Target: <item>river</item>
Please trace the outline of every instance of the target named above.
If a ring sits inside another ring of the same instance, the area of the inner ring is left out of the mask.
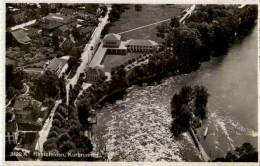
[[[202,85],[206,87],[210,95],[208,103],[208,118],[197,132],[201,143],[212,160],[218,157],[224,156],[226,152],[238,146],[245,142],[250,142],[254,147],[258,148],[257,139],[257,59],[258,61],[257,27],[246,37],[242,41],[235,44],[229,49],[226,56],[214,58],[207,62],[202,63],[200,69],[194,72],[164,79],[160,84],[153,86],[133,86],[127,89],[125,94],[113,104],[107,104],[97,111],[98,122],[94,129],[94,134],[96,138],[97,150],[107,150],[110,161],[202,161],[200,155],[188,133],[184,133],[178,138],[173,137],[170,131],[170,127],[172,120],[170,112],[170,102],[173,94],[178,93],[181,88],[185,85]],[[209,128],[207,138],[203,140],[203,131],[209,123]]]

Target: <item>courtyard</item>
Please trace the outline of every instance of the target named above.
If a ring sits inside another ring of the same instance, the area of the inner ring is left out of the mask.
[[[144,54],[145,53],[138,53],[134,52],[136,53],[128,53],[125,55],[105,55],[103,62],[100,64],[104,65],[104,71],[107,72],[111,72],[111,69],[114,67],[119,66],[126,62],[127,62],[132,59]]]

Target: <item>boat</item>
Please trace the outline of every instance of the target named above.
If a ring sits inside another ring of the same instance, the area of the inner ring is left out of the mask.
[[[208,126],[207,126],[204,133],[204,139],[205,139],[208,133]]]

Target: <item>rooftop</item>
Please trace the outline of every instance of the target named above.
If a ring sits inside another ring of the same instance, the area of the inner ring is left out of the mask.
[[[55,58],[51,60],[51,61],[47,67],[47,69],[56,71],[58,68],[63,68],[67,62],[67,60],[66,59],[56,58],[55,56]]]
[[[72,9],[64,8],[62,8],[61,12],[64,13],[71,15],[72,15],[76,12]]]
[[[41,27],[45,29],[53,29],[63,25],[62,23],[58,22],[53,22],[46,24],[42,24]]]
[[[59,27],[59,30],[63,31],[61,32],[65,32],[69,30],[70,30],[67,25],[62,25],[64,26]]]
[[[85,27],[81,27],[79,31],[81,32],[79,33],[83,33],[83,34],[92,32],[94,28],[94,26],[89,26]]]
[[[88,68],[86,72],[86,74],[97,75],[101,75],[105,76],[105,74],[103,70],[102,71],[99,67],[95,67],[93,68]]]
[[[134,39],[131,39],[126,41],[126,46],[131,45],[148,46],[152,46],[159,45],[155,42],[150,40]]]
[[[13,36],[19,43],[26,44],[26,43],[31,41],[31,39],[30,39],[25,31],[20,29],[21,30],[18,30],[11,32]]]
[[[105,35],[104,39],[102,40],[120,40],[121,38],[121,36],[117,34],[112,33],[110,34]]]
[[[36,107],[40,107],[41,104],[42,103],[36,100],[31,97],[26,96],[22,96],[18,98],[15,102],[14,108],[12,109],[17,110],[22,110],[30,105],[32,105]]]
[[[57,14],[51,13],[47,16],[46,16],[45,20],[51,21],[55,21],[63,24],[67,24],[68,23],[72,21],[70,20],[76,21],[76,19],[70,16],[66,16],[61,14]]]

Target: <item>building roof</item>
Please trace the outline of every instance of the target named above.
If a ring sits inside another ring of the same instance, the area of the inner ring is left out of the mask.
[[[100,76],[105,76],[105,75],[104,71],[99,68],[100,67],[96,67],[94,68],[88,68],[86,72],[87,76],[88,74],[93,75],[100,75],[98,76],[102,75]]]
[[[79,31],[80,31],[80,33],[84,34],[92,32],[94,28],[94,26],[88,26],[86,27],[81,27]]]
[[[48,30],[52,29],[62,26],[63,24],[59,22],[52,22],[50,23],[46,23],[41,25],[41,27],[45,29],[50,29]]]
[[[75,12],[73,9],[63,8],[62,7],[61,13],[65,13],[69,15],[73,15]]]
[[[66,24],[72,21],[76,21],[76,19],[70,16],[66,16],[61,14],[57,14],[51,13],[47,16],[46,16],[45,20],[51,21],[55,21],[63,24]]]
[[[131,45],[146,46],[154,46],[159,45],[155,42],[150,40],[134,39],[131,39],[126,41],[126,46]]]
[[[110,34],[105,35],[104,39],[102,40],[120,40],[121,38],[121,36],[117,34],[112,33]]]
[[[20,110],[18,111],[22,110],[27,107],[31,105],[35,106],[36,107],[40,107],[40,106],[42,103],[36,100],[31,97],[26,96],[22,96],[18,98],[15,102],[14,108],[12,109],[16,110]]]
[[[67,60],[66,59],[56,58],[55,56],[55,58],[51,60],[51,61],[47,67],[48,70],[54,70],[55,71],[60,68],[63,68],[67,62]]]
[[[66,32],[66,31],[70,30],[67,25],[64,25],[58,28],[58,29],[62,31],[62,32]]]
[[[10,122],[7,122],[6,125],[6,132],[13,132],[17,131],[17,123],[14,121]]]
[[[11,33],[13,36],[19,43],[26,44],[26,43],[31,41],[31,40],[28,36],[26,32],[23,31],[25,30],[20,30],[22,29],[18,30],[11,32]]]

